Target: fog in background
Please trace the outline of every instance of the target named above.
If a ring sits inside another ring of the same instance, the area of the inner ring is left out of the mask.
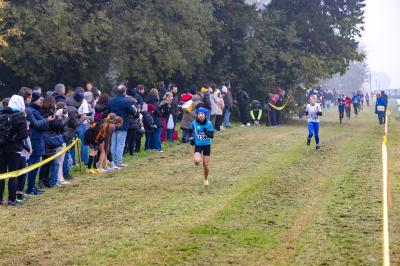
[[[372,89],[388,89],[383,87],[388,83],[382,80],[382,71],[390,80],[390,88],[394,89],[395,88],[400,89],[400,32],[399,28],[400,24],[400,0],[366,0],[365,19],[365,31],[363,34],[361,45],[364,46],[367,53],[367,63],[372,71]]]

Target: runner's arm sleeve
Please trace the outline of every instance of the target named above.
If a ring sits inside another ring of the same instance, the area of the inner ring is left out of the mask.
[[[263,112],[262,109],[259,109],[258,116],[258,120],[260,120],[262,116]]]
[[[208,138],[213,139],[214,135],[214,131],[208,131],[208,130],[205,126],[203,129],[204,134],[208,137]]]

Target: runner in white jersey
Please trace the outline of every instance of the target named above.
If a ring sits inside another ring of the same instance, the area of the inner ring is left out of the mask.
[[[307,145],[310,145],[312,137],[314,136],[315,137],[316,145],[316,149],[320,149],[319,133],[319,129],[320,121],[319,117],[322,116],[322,110],[320,104],[316,103],[316,99],[315,96],[310,96],[309,100],[309,104],[307,104],[305,112],[306,112],[308,123],[308,130]]]

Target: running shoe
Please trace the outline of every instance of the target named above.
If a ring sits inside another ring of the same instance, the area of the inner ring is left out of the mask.
[[[59,185],[66,185],[71,184],[71,182],[65,181],[66,180],[59,182]]]
[[[110,170],[107,168],[102,168],[98,169],[99,171],[105,173],[103,172],[107,172]]]
[[[319,150],[320,149],[320,145],[318,145],[320,144],[316,145],[316,150]]]
[[[311,140],[310,138],[307,138],[307,146],[310,146]]]
[[[113,166],[109,169],[112,170],[117,170],[121,169],[121,168],[117,166]]]
[[[96,168],[95,170],[94,168],[94,172],[97,173],[101,173],[102,171],[101,170]]]
[[[205,186],[208,186],[209,185],[209,181],[207,180],[205,180],[204,183]]]

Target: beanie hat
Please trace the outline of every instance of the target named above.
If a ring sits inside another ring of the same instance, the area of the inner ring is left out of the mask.
[[[208,88],[204,87],[202,87],[200,91],[203,92],[207,92],[210,90]]]
[[[150,112],[154,112],[155,110],[155,106],[152,104],[148,104],[147,107],[147,111]]]
[[[76,92],[73,97],[74,100],[78,102],[81,102],[84,98],[84,94],[80,92]]]
[[[203,107],[199,107],[196,111],[197,111],[197,114],[202,113],[206,115],[208,114],[208,110],[207,109]]]
[[[32,93],[32,97],[31,101],[34,102],[41,98],[41,95],[39,93],[35,92]]]

